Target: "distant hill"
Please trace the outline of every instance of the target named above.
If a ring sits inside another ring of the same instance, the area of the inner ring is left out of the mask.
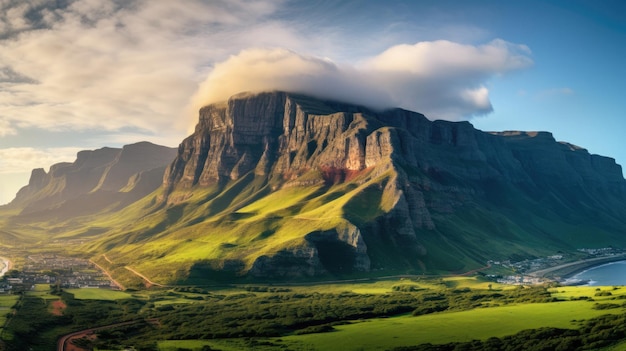
[[[611,158],[589,154],[585,149],[557,141],[548,132],[482,132],[467,122],[430,121],[419,113],[398,109],[383,111],[283,92],[236,95],[226,102],[203,107],[194,133],[182,142],[175,156],[164,149],[158,153],[172,158],[163,173],[131,169],[123,165],[149,161],[144,157],[121,156],[124,152],[103,149],[80,155],[76,163],[57,165],[48,174],[35,169],[30,185],[22,190],[11,205],[24,207],[16,218],[39,218],[73,210],[74,220],[64,222],[64,238],[88,238],[81,249],[119,276],[126,276],[130,267],[157,282],[227,280],[236,278],[281,279],[383,275],[406,273],[459,273],[484,266],[488,260],[514,260],[586,247],[624,246],[626,235],[626,186],[621,167]],[[87,209],[86,203],[99,204]]]
[[[28,185],[20,189],[13,201],[5,207],[12,209],[19,209],[19,214],[13,219],[22,222],[39,221],[53,218],[57,220],[68,219],[90,214],[99,214],[106,209],[119,210],[154,191],[161,186],[164,169],[175,157],[176,149],[145,142],[141,142],[120,148],[106,148],[90,151],[82,151],[77,154],[77,159],[72,163],[61,163],[51,166],[48,174],[42,169],[33,170]]]

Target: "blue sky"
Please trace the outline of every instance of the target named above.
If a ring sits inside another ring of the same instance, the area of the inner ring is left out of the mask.
[[[31,169],[63,161],[73,161],[78,150],[122,145],[145,140],[175,147],[194,128],[198,107],[241,91],[284,89],[369,104],[375,107],[399,106],[425,113],[431,119],[468,120],[480,130],[548,130],[556,137],[626,164],[626,150],[620,142],[624,131],[626,71],[622,62],[626,54],[626,3],[619,1],[398,1],[180,0],[125,1],[111,0],[0,0],[0,204],[11,200],[18,189],[27,183]]]

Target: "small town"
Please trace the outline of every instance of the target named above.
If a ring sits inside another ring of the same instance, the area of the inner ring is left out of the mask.
[[[8,294],[31,290],[38,284],[44,284],[55,285],[60,288],[93,288],[118,289],[117,285],[90,261],[86,259],[67,257],[61,256],[54,254],[38,254],[27,256],[24,266],[19,270],[8,270],[0,282],[0,294]]]
[[[534,272],[582,260],[589,260],[619,256],[625,254],[624,250],[608,247],[606,248],[590,249],[586,248],[578,249],[582,256],[575,259],[564,254],[558,254],[534,259],[530,259],[513,262],[509,260],[503,261],[488,261],[489,266],[499,266],[511,270],[517,274],[502,276],[491,275],[499,283],[513,285],[533,285],[542,284],[554,280],[533,274]],[[568,284],[574,284],[577,282],[571,282]]]

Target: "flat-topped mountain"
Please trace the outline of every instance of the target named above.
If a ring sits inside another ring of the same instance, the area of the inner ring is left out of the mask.
[[[482,132],[467,122],[430,121],[419,113],[398,109],[376,111],[364,107],[282,92],[237,95],[225,102],[202,107],[195,132],[183,141],[165,170],[158,190],[123,208],[123,215],[109,214],[98,222],[99,233],[81,248],[119,276],[128,276],[128,266],[158,282],[221,280],[248,277],[259,279],[288,279],[309,277],[464,272],[484,266],[488,260],[513,260],[588,247],[623,246],[626,230],[626,186],[621,167],[611,158],[589,154],[585,149],[555,140],[549,132]],[[132,183],[124,184],[131,170],[109,166],[114,152],[102,148],[81,162],[94,162],[89,172],[79,173],[79,164],[60,165],[48,174],[35,169],[31,183],[16,199],[28,198],[32,207],[53,195],[32,201],[50,183],[47,179],[67,168],[86,183],[81,189],[118,192],[133,189]],[[67,190],[50,194],[69,197],[73,190]],[[96,225],[83,219],[80,226]]]

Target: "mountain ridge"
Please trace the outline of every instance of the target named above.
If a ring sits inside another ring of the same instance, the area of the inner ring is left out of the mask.
[[[173,158],[176,149],[161,146],[146,142],[139,142],[118,148],[105,147],[100,149],[78,151],[75,162],[63,162],[52,165],[47,174],[43,168],[33,169],[28,185],[19,190],[14,200],[7,205],[8,208],[20,208],[20,217],[35,218],[51,215],[58,216],[63,212],[68,212],[70,207],[82,214],[97,212],[117,202],[121,202],[127,204],[152,192],[161,185],[158,180],[162,175],[166,166]],[[72,215],[60,215],[65,218]],[[77,205],[83,208],[78,210]]]

